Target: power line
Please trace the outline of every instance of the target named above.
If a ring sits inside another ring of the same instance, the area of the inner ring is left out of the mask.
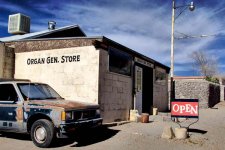
[[[184,36],[176,37],[174,38],[177,39],[184,39],[197,38],[201,38],[216,37],[220,37],[221,35],[221,37],[225,36],[225,34],[214,34],[208,35],[204,34],[200,35],[190,35],[183,33],[175,31],[177,32],[175,33],[178,33]]]

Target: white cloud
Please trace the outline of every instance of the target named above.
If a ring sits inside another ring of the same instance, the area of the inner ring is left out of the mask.
[[[98,34],[105,35],[112,39],[129,47],[139,52],[157,60],[165,64],[170,65],[170,43],[171,21],[171,11],[168,7],[163,5],[159,7],[154,7],[139,9],[133,9],[133,7],[128,5],[123,8],[119,7],[105,7],[103,8],[95,5],[93,6],[67,5],[63,7],[63,8],[72,14],[77,14],[70,16],[70,21],[75,20],[85,26],[93,26],[93,28],[97,28],[97,30],[88,30],[89,34]],[[223,21],[214,15],[219,12],[214,10],[210,10],[206,8],[200,8],[193,12],[186,12],[175,21],[177,21],[175,30],[191,35],[214,34],[221,32],[222,28]],[[191,61],[188,55],[193,51],[197,50],[206,49],[208,45],[214,41],[214,38],[199,39],[185,40],[187,41],[176,40],[175,43],[176,45],[175,62],[180,63],[186,63]],[[59,17],[63,19],[66,14],[64,10],[62,10]],[[185,67],[175,68],[176,71],[183,70]],[[138,6],[137,1],[133,1],[137,4]]]
[[[160,8],[156,9],[152,9],[134,10],[128,8],[120,9],[108,7],[106,8],[100,8],[97,6],[92,6],[91,8],[88,6],[69,5],[63,7],[72,14],[77,14],[81,13],[81,16],[73,15],[69,17],[69,20],[75,20],[79,22],[83,26],[88,26],[89,35],[105,35],[111,38],[116,41],[145,54],[158,52],[164,53],[162,52],[168,51],[169,47],[170,39],[170,17],[164,16],[163,13],[165,13],[165,9]],[[65,15],[64,10],[61,10],[59,18],[64,19]],[[89,30],[93,28],[95,30]],[[152,54],[151,55],[148,57],[152,57]]]
[[[35,5],[36,9],[39,9],[44,12],[56,17],[53,19],[57,22],[57,26],[61,26],[73,24],[79,24],[88,35],[105,35],[113,40],[152,58],[157,60],[165,64],[170,65],[170,45],[171,23],[171,7],[167,4],[155,6],[157,5],[154,3],[150,3],[146,0],[119,0],[115,1],[105,1],[105,3],[98,4],[92,1],[85,1],[83,4],[75,2],[71,3],[60,3],[60,7],[56,10],[52,10],[45,6],[41,5]],[[223,5],[218,3],[218,7],[214,8],[205,8],[197,7],[194,12],[185,11],[176,21],[175,30],[189,35],[214,34],[225,33],[224,24],[225,26],[225,21],[219,14],[224,11]],[[208,50],[207,47],[217,39],[210,36],[210,38],[196,39],[175,40],[175,62],[181,64],[191,63],[191,61],[188,55],[195,50]],[[36,31],[47,28],[48,15],[43,19],[39,20],[35,18],[35,22],[44,22],[37,25],[33,25],[32,29]],[[184,67],[175,67],[175,71],[184,70]],[[46,28],[43,26],[46,23]],[[188,65],[186,69],[190,68]],[[176,36],[180,36],[178,33]]]

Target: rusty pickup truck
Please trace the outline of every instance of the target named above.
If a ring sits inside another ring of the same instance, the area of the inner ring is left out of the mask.
[[[73,132],[81,127],[96,127],[102,125],[102,119],[100,116],[99,105],[79,102],[73,101],[65,100],[52,88],[49,85],[41,83],[33,83],[28,80],[12,80],[0,79],[0,131],[7,132],[29,133],[33,142],[36,146],[44,148],[49,147],[56,137],[59,138],[65,138],[69,137],[68,134]]]

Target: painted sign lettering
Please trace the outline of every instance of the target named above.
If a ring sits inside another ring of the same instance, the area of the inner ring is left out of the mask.
[[[69,56],[64,55],[60,57],[54,57],[38,58],[28,58],[27,61],[27,65],[45,64],[63,63],[79,62],[80,60],[80,55],[77,55]]]
[[[197,99],[176,99],[171,102],[171,117],[177,117],[194,118],[198,118],[199,114],[199,104]]]
[[[71,62],[75,62],[80,61],[80,55],[76,55],[78,56],[62,56],[61,59],[61,63]]]

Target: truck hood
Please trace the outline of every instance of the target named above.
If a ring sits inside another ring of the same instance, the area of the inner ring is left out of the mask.
[[[46,108],[47,107],[58,107],[62,108],[66,110],[79,109],[98,109],[99,107],[99,105],[95,104],[81,102],[68,100],[62,100],[64,99],[57,100],[53,99],[55,100],[33,100],[29,101],[28,105],[31,106],[35,105],[36,106],[42,106]]]

